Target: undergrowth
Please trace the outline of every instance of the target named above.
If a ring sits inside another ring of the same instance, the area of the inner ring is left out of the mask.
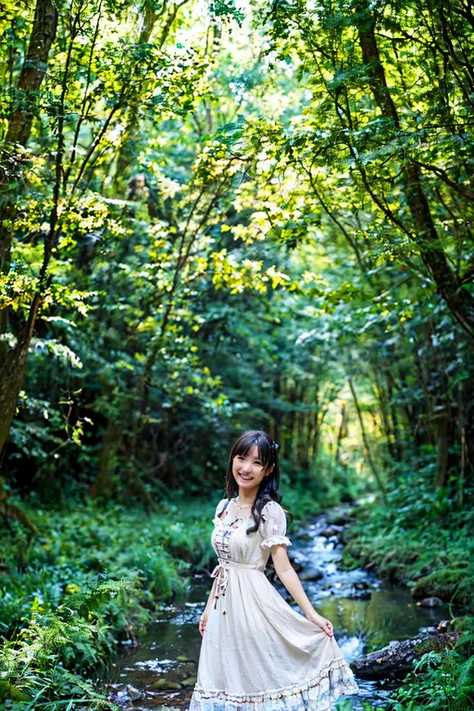
[[[136,638],[150,621],[162,602],[182,601],[192,567],[209,568],[213,562],[212,550],[208,543],[212,517],[207,504],[201,505],[179,507],[172,504],[163,504],[159,513],[150,515],[116,506],[101,510],[92,504],[75,506],[68,511],[26,510],[38,532],[35,536],[21,521],[8,519],[0,530],[3,574],[0,590],[0,633],[3,639],[3,648],[0,654],[0,702],[13,711],[40,709],[47,711],[102,708],[115,708],[97,688],[97,679],[120,640]]]
[[[357,521],[347,533],[347,542],[343,556],[344,565],[349,568],[368,565],[375,568],[382,578],[407,585],[416,599],[433,596],[456,605],[471,605],[473,600],[474,578],[474,539],[470,533],[474,528],[474,509],[469,506],[460,507],[456,499],[450,497],[447,488],[433,492],[428,478],[420,475],[415,478],[409,476],[400,478],[387,496],[387,505],[377,502],[359,507],[355,512]]]
[[[474,541],[472,535],[474,524],[474,510],[465,502],[473,499],[471,491],[464,491],[465,499],[462,503],[448,488],[433,491],[431,469],[414,474],[401,477],[392,485],[385,504],[380,501],[365,504],[354,510],[356,521],[346,532],[347,544],[343,553],[343,563],[348,568],[363,566],[374,568],[381,577],[392,582],[407,585],[415,598],[437,597],[450,604],[451,615],[457,619],[454,623],[462,633],[454,648],[425,654],[414,665],[412,671],[384,707],[387,711],[472,711],[474,707],[474,618],[466,614],[474,609]],[[370,711],[375,707],[365,702],[363,711]]]

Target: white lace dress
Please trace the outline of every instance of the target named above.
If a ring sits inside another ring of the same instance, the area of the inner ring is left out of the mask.
[[[267,579],[264,572],[273,544],[292,545],[286,534],[286,518],[282,507],[274,501],[267,503],[262,510],[263,517],[258,530],[246,536],[246,531],[254,522],[239,516],[235,498],[229,502],[222,520],[218,517],[229,500],[223,499],[217,505],[211,541],[219,562],[211,576],[217,577],[216,597],[208,619],[201,646],[197,679],[188,711],[328,711],[333,701],[341,694],[356,694],[358,689],[352,672],[346,663],[335,640],[290,606]]]

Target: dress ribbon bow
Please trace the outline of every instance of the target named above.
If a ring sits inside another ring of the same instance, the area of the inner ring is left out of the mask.
[[[216,577],[217,579],[214,609],[217,605],[217,601],[220,593],[223,597],[225,594],[228,581],[228,574],[229,566],[224,559],[220,559],[218,565],[216,566],[211,574],[212,578]],[[223,612],[226,614],[226,610],[224,608]]]

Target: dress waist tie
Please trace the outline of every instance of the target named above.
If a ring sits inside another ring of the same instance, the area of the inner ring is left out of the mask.
[[[228,574],[229,568],[246,569],[257,570],[264,573],[264,568],[259,564],[249,564],[241,563],[228,559],[218,558],[219,562],[211,574],[212,578],[216,577],[217,578],[214,608],[216,608],[218,599],[220,595],[224,596],[226,591],[228,580]],[[227,614],[225,607],[223,610],[223,614]]]

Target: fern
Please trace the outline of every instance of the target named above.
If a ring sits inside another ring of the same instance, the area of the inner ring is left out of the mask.
[[[415,672],[437,668],[439,667],[443,660],[444,652],[432,651],[425,654],[418,660],[414,662],[413,667]]]
[[[461,687],[466,687],[471,681],[474,685],[474,656],[472,656],[462,664],[459,668],[457,679],[457,684]]]

